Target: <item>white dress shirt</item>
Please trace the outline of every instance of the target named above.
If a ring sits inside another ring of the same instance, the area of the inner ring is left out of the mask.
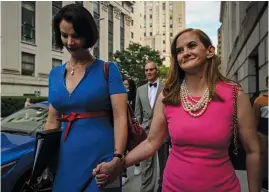
[[[152,86],[151,87],[149,82],[148,84],[148,97],[150,104],[151,108],[153,108],[156,97],[157,92],[159,85],[159,79],[158,79],[153,83],[157,83],[157,86],[156,87]]]

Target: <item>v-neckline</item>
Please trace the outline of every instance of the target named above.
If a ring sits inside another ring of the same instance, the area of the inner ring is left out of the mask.
[[[67,88],[66,81],[67,68],[67,64],[68,62],[65,63],[63,67],[63,79],[64,87],[69,96],[70,99],[71,97],[76,89],[77,89],[84,79],[85,77],[88,73],[98,62],[98,58],[95,58],[94,62],[91,64],[87,66],[86,65],[85,71],[83,76],[79,81],[72,91],[73,92],[69,92]]]

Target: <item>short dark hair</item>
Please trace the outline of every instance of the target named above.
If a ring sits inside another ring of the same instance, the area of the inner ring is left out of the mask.
[[[61,39],[61,34],[59,26],[61,21],[64,20],[73,24],[74,30],[78,36],[80,38],[81,38],[85,39],[85,43],[84,48],[89,48],[93,47],[99,38],[99,32],[97,28],[97,26],[94,19],[89,11],[81,5],[77,4],[69,4],[60,9],[60,11],[54,16],[53,21],[53,28],[55,33],[56,47],[57,47],[62,49],[64,45]]]

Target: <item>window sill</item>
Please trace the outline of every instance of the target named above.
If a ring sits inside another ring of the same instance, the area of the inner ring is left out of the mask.
[[[21,40],[21,43],[33,46],[37,47],[38,46],[34,43],[32,43],[27,41]]]
[[[62,52],[64,51],[56,49],[52,48],[52,51],[60,53],[64,53]]]

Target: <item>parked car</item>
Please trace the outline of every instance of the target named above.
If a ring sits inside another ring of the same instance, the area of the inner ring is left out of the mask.
[[[48,102],[41,102],[22,109],[6,117],[1,120],[1,188],[2,192],[20,192],[23,185],[29,178],[31,171],[34,158],[34,152],[36,135],[37,131],[40,131],[44,129],[45,124],[48,114],[48,109],[49,105]]]

